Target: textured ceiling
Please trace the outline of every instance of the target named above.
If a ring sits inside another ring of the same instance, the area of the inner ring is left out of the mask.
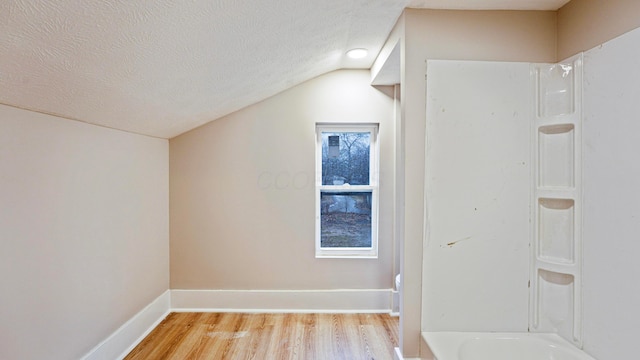
[[[0,0],[0,103],[142,134],[169,138],[273,95],[294,85],[338,68],[369,68],[404,7],[469,8],[490,4],[509,8],[508,3],[534,8],[532,4],[543,4],[548,9],[556,8],[567,1],[535,0],[279,0],[248,1],[228,0],[152,1],[104,0]],[[369,48],[369,57],[357,61],[344,58],[345,51],[357,47]]]

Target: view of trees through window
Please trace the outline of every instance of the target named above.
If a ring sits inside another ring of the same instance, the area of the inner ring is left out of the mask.
[[[372,247],[372,191],[368,190],[361,191],[347,190],[343,189],[328,191],[321,191],[321,198],[321,247]],[[345,185],[370,185],[370,152],[371,134],[367,132],[342,132],[330,133],[322,132],[322,185],[338,186]]]
[[[344,184],[357,185],[369,185],[370,157],[370,133],[349,132],[337,133],[326,133],[322,132],[322,185],[340,185]],[[337,140],[337,150],[334,144],[330,144],[329,137],[333,140]]]

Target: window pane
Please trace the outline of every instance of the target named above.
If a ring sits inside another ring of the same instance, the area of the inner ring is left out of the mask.
[[[369,185],[369,172],[370,166],[369,161],[371,134],[367,132],[322,132],[322,185],[340,185],[344,184],[359,185]]]
[[[371,217],[372,213],[372,192],[343,192],[339,193],[321,192],[321,247],[372,247],[371,235],[372,227]]]

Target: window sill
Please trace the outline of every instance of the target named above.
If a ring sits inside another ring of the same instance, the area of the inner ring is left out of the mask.
[[[316,258],[335,258],[358,259],[377,259],[378,257],[377,252],[371,250],[359,251],[348,250],[344,249],[338,250],[320,250],[316,252]]]

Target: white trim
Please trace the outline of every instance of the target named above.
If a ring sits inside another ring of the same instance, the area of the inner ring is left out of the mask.
[[[136,346],[167,316],[170,311],[170,300],[171,302],[170,290],[167,290],[143,309],[135,315],[108,337],[85,355],[81,360],[104,360],[123,359]]]
[[[394,350],[394,360],[421,360],[421,358],[404,358],[401,351],[399,347],[395,347]]]
[[[390,313],[391,316],[400,316],[399,307],[399,291],[393,290],[391,292],[391,309],[392,309]]]
[[[402,353],[399,347],[395,347],[394,350],[394,360],[404,360]]]
[[[344,289],[342,290],[171,290],[171,297],[172,310],[178,312],[188,311],[255,312],[332,313],[391,313],[391,289]]]

